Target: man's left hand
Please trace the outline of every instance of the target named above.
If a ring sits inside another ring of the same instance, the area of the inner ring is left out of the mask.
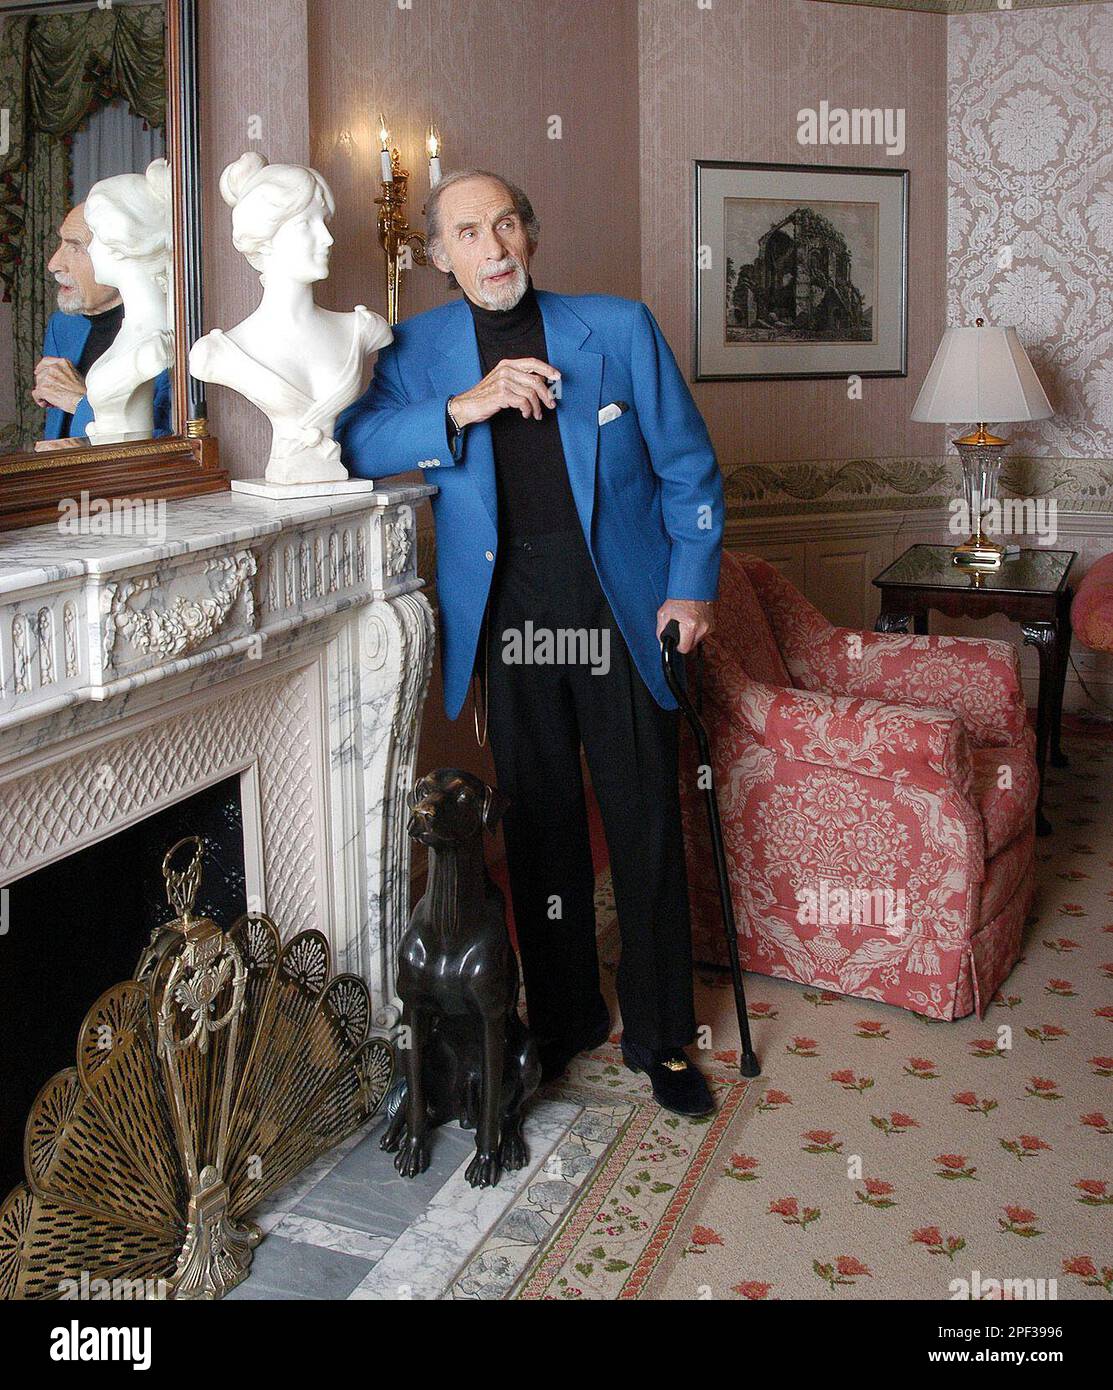
[[[56,357],[42,357],[35,368],[35,383],[31,395],[40,407],[53,406],[67,413],[73,414],[85,393],[85,381],[68,359]]]
[[[677,649],[682,654],[692,651],[714,627],[714,603],[710,601],[667,599],[657,611],[657,635],[658,641],[665,626],[671,619],[676,619],[681,630]]]

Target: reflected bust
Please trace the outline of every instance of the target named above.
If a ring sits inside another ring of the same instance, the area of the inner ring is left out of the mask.
[[[170,324],[167,288],[171,262],[170,173],[165,158],[150,162],[144,174],[122,173],[94,184],[85,202],[85,219],[91,234],[88,253],[97,283],[118,290],[122,302],[123,322],[115,338],[86,374],[86,394],[93,417],[86,431],[91,444],[150,438],[154,430],[155,380],[168,373],[174,362],[174,336]]]
[[[315,304],[313,286],[328,277],[329,253],[333,240],[327,224],[336,206],[326,181],[313,169],[285,164],[268,164],[258,153],[248,152],[226,168],[219,183],[222,197],[232,208],[233,244],[259,274],[264,292],[253,314],[225,333],[217,328],[194,343],[189,359],[191,373],[199,379],[233,388],[262,410],[272,425],[273,439],[265,476],[270,483],[291,484],[343,481],[349,478],[332,433],[338,414],[359,395],[364,357],[393,340],[387,321],[360,304],[351,312],[329,311]]]
[[[199,148],[198,6],[191,0],[0,0],[0,272],[0,532],[53,519],[59,503],[86,493],[95,498],[186,497],[218,491],[230,481],[207,423],[204,390],[187,372],[187,348],[200,331],[201,187],[192,153]]]

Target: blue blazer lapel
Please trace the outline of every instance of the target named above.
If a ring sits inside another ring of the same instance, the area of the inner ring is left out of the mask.
[[[561,371],[560,392],[556,412],[570,483],[586,536],[590,538],[594,503],[599,434],[598,416],[602,383],[603,355],[582,347],[591,330],[562,296],[539,290],[538,295],[544,324],[549,363]]]
[[[439,330],[436,345],[441,357],[430,364],[429,371],[438,391],[446,399],[451,395],[462,393],[476,384],[483,375],[472,317],[466,303],[462,300],[445,307],[451,310],[451,319],[446,315]],[[497,527],[497,494],[492,440],[489,421],[469,426],[466,448],[466,471],[476,484],[493,525]]]

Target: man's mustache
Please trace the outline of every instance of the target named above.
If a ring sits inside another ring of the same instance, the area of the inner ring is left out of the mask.
[[[515,257],[509,257],[502,262],[491,268],[481,272],[479,277],[481,282],[498,275],[504,274],[511,270],[521,268],[521,264]]]

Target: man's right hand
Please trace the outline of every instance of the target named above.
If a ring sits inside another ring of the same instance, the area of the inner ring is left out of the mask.
[[[461,427],[486,420],[503,409],[519,409],[524,418],[542,419],[542,405],[555,408],[555,398],[547,383],[560,379],[560,372],[549,364],[539,359],[527,357],[518,359],[503,359],[474,387],[451,398],[452,414]]]

